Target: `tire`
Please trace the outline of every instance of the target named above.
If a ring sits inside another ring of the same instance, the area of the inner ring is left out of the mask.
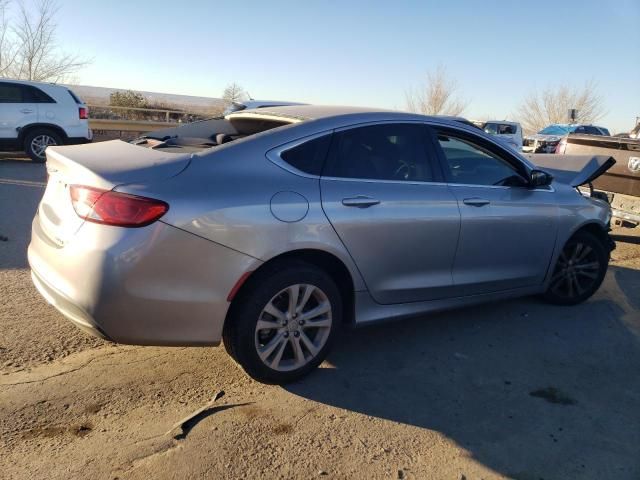
[[[287,261],[272,265],[257,273],[249,279],[249,284],[234,301],[224,329],[223,338],[226,350],[253,379],[266,383],[284,384],[301,378],[317,367],[326,357],[333,343],[342,320],[342,300],[336,284],[325,271],[313,265],[298,261]],[[294,309],[289,304],[291,298],[298,298]]]
[[[62,139],[58,133],[50,129],[35,129],[27,133],[24,140],[24,151],[31,158],[33,162],[39,163],[43,163],[46,161],[45,150],[47,146],[56,145],[62,145],[63,143]]]
[[[574,305],[583,302],[589,298],[598,290],[604,279],[610,258],[609,251],[602,241],[593,234],[584,231],[577,233],[566,243],[554,269],[547,291],[543,294],[543,298],[550,303],[561,305]]]

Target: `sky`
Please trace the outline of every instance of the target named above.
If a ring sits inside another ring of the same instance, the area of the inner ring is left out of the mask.
[[[468,104],[465,115],[469,118],[509,119],[528,94],[564,84],[579,87],[593,79],[605,103],[606,115],[598,122],[616,132],[630,130],[640,112],[640,0],[579,0],[497,1],[493,0],[393,1],[314,1],[141,0],[61,0],[58,15],[58,41],[61,48],[91,58],[93,62],[76,75],[79,84],[201,96],[220,97],[226,84],[237,81],[254,98],[403,109],[406,92],[424,82],[427,73],[442,64]]]

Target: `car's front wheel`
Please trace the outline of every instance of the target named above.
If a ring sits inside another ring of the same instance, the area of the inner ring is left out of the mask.
[[[327,273],[312,265],[302,262],[291,262],[256,273],[250,284],[235,301],[225,327],[224,340],[227,349],[250,376],[259,381],[270,383],[286,383],[301,378],[319,365],[327,354],[341,322],[342,306],[340,294],[335,283]]]
[[[37,129],[28,133],[25,138],[24,145],[24,149],[34,162],[41,163],[45,162],[46,158],[45,151],[48,146],[61,145],[63,142],[59,135],[50,129]]]
[[[600,239],[590,233],[583,231],[576,234],[566,243],[557,261],[547,290],[544,294],[544,298],[551,303],[562,305],[573,305],[585,301],[595,293],[603,281],[608,267],[609,257],[609,251]]]

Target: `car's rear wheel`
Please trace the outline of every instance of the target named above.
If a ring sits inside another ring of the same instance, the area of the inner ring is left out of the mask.
[[[340,294],[335,283],[327,273],[312,265],[301,262],[290,262],[257,273],[247,288],[235,301],[225,327],[224,340],[227,350],[238,362],[250,376],[259,381],[270,383],[285,383],[301,378],[319,365],[326,357],[341,322],[342,304]]]
[[[49,129],[37,129],[28,133],[25,138],[24,145],[25,154],[26,152],[34,162],[41,163],[45,162],[46,158],[45,151],[48,146],[60,145],[63,144],[61,137],[55,132]]]
[[[579,232],[566,243],[557,261],[547,290],[544,295],[545,299],[551,303],[563,305],[572,305],[580,303],[592,296],[600,286],[605,276],[609,260],[609,254],[608,250],[601,240],[589,232]]]

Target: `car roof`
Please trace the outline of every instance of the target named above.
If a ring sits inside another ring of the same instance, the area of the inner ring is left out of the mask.
[[[239,105],[243,105],[247,107],[247,109],[256,107],[257,106],[267,107],[274,106],[304,105],[303,103],[297,102],[286,101],[270,100],[257,100],[253,99],[249,100],[240,102],[233,102]]]
[[[399,111],[366,107],[344,106],[310,105],[292,105],[290,106],[266,107],[255,109],[250,109],[234,112],[225,117],[229,119],[248,118],[281,121],[295,123],[326,120],[330,119],[340,123],[351,124],[360,122],[377,121],[426,121],[457,126],[464,120],[460,117],[436,116],[426,116],[421,114]]]
[[[14,83],[35,86],[43,86],[54,87],[67,88],[62,85],[49,82],[40,82],[34,81],[24,80],[9,78],[0,78],[0,82]]]

